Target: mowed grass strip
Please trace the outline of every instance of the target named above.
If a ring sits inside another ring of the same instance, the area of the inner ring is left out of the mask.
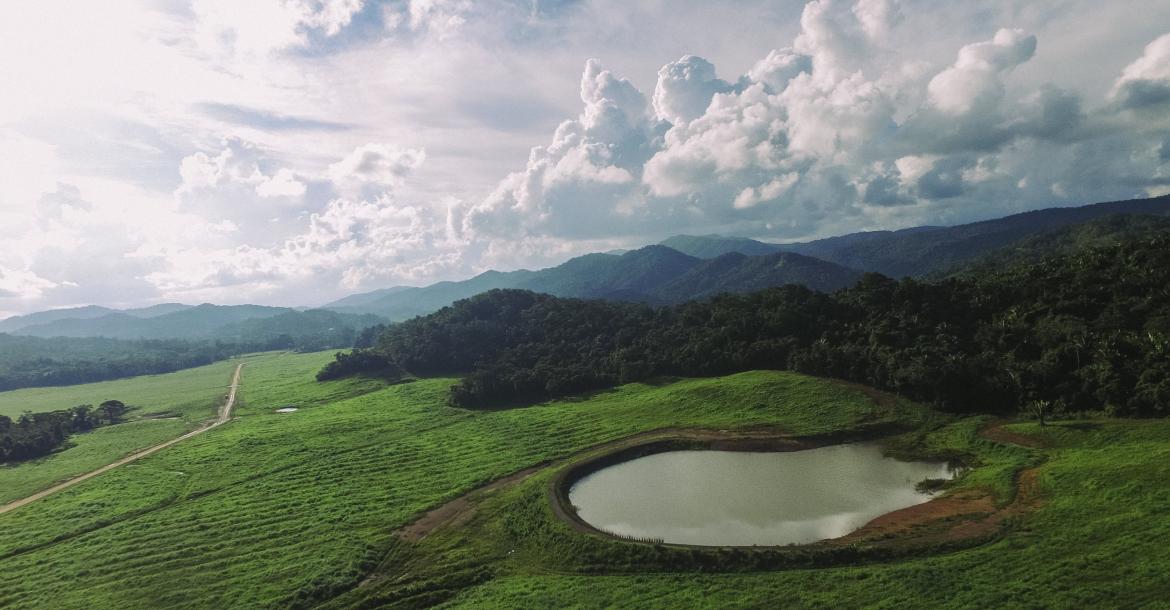
[[[428,509],[484,483],[527,466],[642,431],[668,427],[778,426],[797,434],[824,433],[899,419],[917,420],[925,411],[912,405],[879,406],[857,390],[833,382],[777,372],[752,372],[723,378],[685,380],[658,386],[636,384],[583,399],[504,411],[472,412],[446,407],[446,392],[453,380],[425,380],[378,389],[376,380],[346,380],[319,384],[311,379],[321,355],[288,356],[282,363],[246,368],[240,419],[140,462],[137,468],[120,469],[0,519],[0,569],[8,576],[0,584],[0,604],[16,607],[282,607],[324,598],[350,587],[380,561],[391,544],[391,532]],[[141,497],[121,503],[107,490],[120,487]],[[273,409],[289,404],[299,406],[295,414],[275,414]]]

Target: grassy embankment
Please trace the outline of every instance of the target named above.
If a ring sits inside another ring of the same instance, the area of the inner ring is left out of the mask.
[[[1156,607],[1170,599],[1170,583],[1164,576],[1170,565],[1170,551],[1165,544],[1170,528],[1170,421],[1108,421],[1062,424],[1041,428],[1031,423],[1010,428],[1043,441],[1046,460],[1037,470],[1044,502],[1033,512],[1016,517],[1004,536],[992,543],[950,553],[929,554],[894,562],[833,568],[710,574],[697,572],[582,575],[563,570],[555,552],[526,548],[511,554],[498,571],[498,576],[478,587],[464,589],[450,606],[473,608],[547,607],[879,607],[904,608],[1039,607]],[[928,442],[950,447],[963,437],[974,447],[983,446],[995,467],[975,470],[963,484],[1003,486],[1002,469],[1024,454],[1021,450],[999,448],[974,436],[976,422],[966,419],[929,436]],[[484,522],[442,533],[410,548],[410,556],[437,557],[453,539],[506,539],[507,519],[485,515]],[[536,495],[519,487],[501,507],[536,507]],[[491,534],[474,536],[472,527],[482,527]]]
[[[447,380],[427,380],[381,388],[379,382],[346,380],[316,384],[311,376],[329,355],[286,355],[246,366],[239,420],[0,518],[0,607],[81,608],[309,606],[329,599],[335,608],[382,603],[416,604],[445,601],[470,607],[674,606],[875,605],[934,607],[945,605],[1076,605],[1165,599],[1170,496],[1170,425],[1162,422],[1103,422],[1099,428],[1016,427],[1041,436],[1051,447],[1038,452],[995,444],[977,437],[981,419],[949,420],[906,402],[878,404],[851,386],[786,373],[758,372],[654,386],[637,384],[581,399],[505,411],[469,412],[445,406]],[[546,494],[553,468],[488,496],[463,522],[436,530],[418,543],[400,541],[392,533],[428,510],[496,478],[640,432],[669,427],[733,428],[766,425],[803,435],[858,429],[893,420],[928,431],[905,438],[916,453],[963,454],[982,464],[960,482],[960,487],[989,489],[1002,504],[1011,499],[1015,471],[1046,456],[1038,474],[1045,505],[1017,519],[1003,538],[983,546],[889,562],[813,570],[751,571],[747,561],[732,562],[733,573],[704,574],[718,565],[672,572],[675,558],[651,545],[634,545],[576,533],[552,515]],[[271,410],[294,403],[302,410],[283,416]],[[369,586],[354,586],[373,573]]]
[[[213,431],[0,518],[0,568],[8,577],[0,585],[0,605],[76,607],[287,605],[324,599],[352,587],[394,547],[392,532],[430,508],[502,475],[637,432],[671,426],[706,427],[769,424],[803,434],[822,433],[904,418],[915,421],[926,413],[912,405],[879,406],[857,391],[833,383],[788,374],[758,372],[711,380],[689,380],[663,386],[635,385],[583,399],[530,408],[488,412],[470,412],[445,406],[447,380],[426,380],[375,390],[377,383],[348,380],[319,384],[311,376],[329,355],[291,355],[247,365],[238,420]],[[284,416],[271,410],[294,403],[302,410]]]

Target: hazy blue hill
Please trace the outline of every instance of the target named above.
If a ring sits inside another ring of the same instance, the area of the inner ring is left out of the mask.
[[[387,322],[384,318],[367,314],[350,314],[320,309],[302,311],[286,311],[273,316],[254,318],[220,327],[212,333],[216,340],[246,344],[258,343],[278,338],[292,339],[277,347],[292,347],[294,343],[300,350],[305,351],[350,347],[360,330]]]
[[[327,306],[331,310],[349,313],[370,313],[398,321],[431,313],[456,301],[497,288],[519,288],[567,297],[598,298],[611,298],[623,300],[651,300],[650,291],[700,263],[697,259],[663,246],[650,246],[621,254],[589,254],[572,259],[558,266],[537,271],[521,270],[508,272],[490,271],[461,282],[440,282],[430,286],[399,291],[368,301],[361,294],[349,302],[365,303],[357,306]]]
[[[778,244],[767,243],[741,237],[729,237],[714,235],[695,236],[691,235],[677,235],[664,240],[660,244],[691,256],[704,259],[713,259],[728,253],[737,253],[750,256],[758,256],[770,254],[782,250]]]
[[[104,307],[91,305],[82,307],[52,310],[11,317],[0,321],[0,332],[13,332],[31,326],[50,323],[58,320],[71,319],[91,319],[117,313],[115,310]]]
[[[1117,214],[1170,215],[1170,195],[1157,198],[1101,203],[1081,207],[1044,209],[981,222],[942,228],[927,227],[902,231],[855,234],[800,244],[783,245],[785,250],[817,257],[848,267],[868,271],[876,271],[891,277],[920,276],[952,270],[1015,242],[1066,227]]]
[[[510,272],[489,271],[464,281],[447,281],[420,288],[410,288],[392,293],[367,301],[362,305],[341,307],[327,306],[326,308],[334,311],[357,314],[372,314],[384,317],[393,321],[399,321],[433,312],[456,301],[496,288],[512,288],[532,272],[522,270]]]
[[[350,313],[370,313],[398,321],[433,312],[451,303],[493,289],[517,288],[566,297],[674,303],[724,292],[743,292],[789,283],[802,284],[818,290],[831,290],[850,285],[858,271],[876,271],[892,277],[933,275],[953,270],[1018,241],[1108,216],[1126,213],[1170,215],[1170,196],[1152,199],[1104,203],[1074,208],[1052,208],[954,227],[917,227],[903,230],[862,232],[802,243],[774,244],[738,237],[676,235],[659,244],[620,254],[588,254],[551,268],[536,271],[486,272],[469,280],[354,295],[326,307],[332,310]],[[805,258],[775,257],[781,251]],[[717,260],[728,253],[745,257]]]
[[[141,308],[118,310],[100,306],[92,305],[81,307],[51,310],[12,317],[0,321],[0,332],[14,333],[29,327],[49,324],[64,320],[91,320],[119,314],[136,318],[150,318],[177,312],[190,308],[193,306],[176,303],[164,303]],[[73,327],[71,323],[64,327]],[[83,326],[77,322],[78,327]]]
[[[782,251],[803,254],[857,270],[874,271],[893,277],[932,275],[953,270],[1018,241],[1116,214],[1170,215],[1170,195],[1158,198],[1101,203],[1087,206],[1038,210],[986,221],[948,227],[925,226],[893,231],[868,231],[800,243],[774,244],[738,237],[680,235],[664,240],[663,244],[700,258],[711,258],[732,252],[751,255]]]
[[[662,303],[680,303],[689,300],[705,298],[722,293],[745,293],[788,284],[799,284],[820,292],[831,292],[854,285],[863,273],[842,266],[799,254],[782,252],[759,256],[746,256],[737,252],[732,252],[706,261],[655,290],[655,301]]]
[[[792,252],[832,260],[840,257],[847,253],[856,251],[865,252],[867,248],[878,247],[882,244],[895,243],[915,234],[928,233],[945,227],[923,226],[891,231],[865,231],[804,242],[777,244],[777,250]],[[866,263],[865,259],[857,259],[855,263]]]
[[[190,309],[194,306],[178,303],[163,303],[155,305],[141,308],[122,310],[122,312],[140,318],[152,318]]]
[[[746,292],[790,283],[803,284],[817,290],[831,291],[852,284],[861,274],[838,265],[791,253],[771,253],[766,256],[746,256],[738,254],[707,260],[689,255],[663,245],[653,245],[620,254],[595,253],[577,257],[555,267],[535,271],[487,272],[464,282],[442,282],[431,286],[396,292],[371,301],[353,300],[367,304],[357,307],[332,307],[333,311],[374,313],[394,320],[402,320],[433,312],[454,302],[497,288],[516,288],[563,297],[656,303],[676,303],[726,292]]]
[[[291,310],[285,308],[250,305],[224,306],[204,304],[144,319],[121,311],[90,319],[70,318],[20,328],[19,334],[42,337],[105,337],[123,339],[161,339],[165,338],[202,339],[213,335],[216,330],[226,325],[256,318],[274,316]]]
[[[350,295],[338,300],[322,305],[319,309],[324,309],[337,310],[349,308],[359,308],[378,301],[383,298],[408,291],[416,290],[418,288],[407,286],[396,286],[391,288],[380,289],[364,293]]]
[[[591,254],[575,258],[559,266],[535,272],[516,287],[564,297],[593,298],[618,298],[614,295],[627,295],[623,300],[638,300],[637,295],[652,296],[657,288],[701,264],[700,260],[664,246],[653,245],[619,255]]]

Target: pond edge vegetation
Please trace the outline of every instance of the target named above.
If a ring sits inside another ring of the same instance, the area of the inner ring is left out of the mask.
[[[722,572],[767,571],[858,565],[954,552],[1001,540],[1019,516],[1039,506],[1033,475],[1041,460],[1034,460],[1013,472],[1011,496],[995,498],[987,489],[954,489],[960,478],[948,482],[947,489],[927,502],[887,513],[844,536],[806,544],[741,546],[731,545],[694,545],[629,538],[601,530],[580,518],[568,498],[573,483],[603,468],[632,459],[666,451],[692,449],[743,451],[798,451],[853,442],[880,441],[886,454],[904,460],[926,459],[958,461],[966,475],[982,466],[977,456],[935,450],[915,442],[915,436],[925,431],[897,422],[886,422],[822,434],[795,435],[767,426],[732,429],[659,429],[639,433],[586,449],[564,459],[539,464],[489,482],[424,513],[395,532],[407,544],[418,544],[434,530],[465,527],[478,505],[503,488],[520,485],[529,478],[552,471],[547,483],[541,483],[552,516],[579,535],[645,550],[659,563],[683,571]],[[914,526],[904,531],[874,524],[887,518],[917,509],[908,516]],[[581,565],[578,572],[623,573],[619,566]],[[968,512],[973,497],[986,505],[987,512]],[[982,434],[991,425],[981,426],[979,439],[1002,445],[1004,441]],[[939,511],[921,510],[941,501]]]

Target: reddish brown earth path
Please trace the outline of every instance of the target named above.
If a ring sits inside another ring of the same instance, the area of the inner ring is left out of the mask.
[[[229,393],[224,403],[219,409],[217,419],[197,429],[165,442],[136,452],[95,470],[78,476],[22,499],[11,502],[0,507],[0,514],[6,513],[63,490],[113,469],[133,462],[171,446],[220,426],[230,420],[231,411],[235,403],[243,365],[242,363],[236,367],[230,387]]]
[[[879,516],[856,531],[829,542],[852,543],[862,540],[888,539],[892,536],[898,536],[908,541],[917,538],[919,542],[949,542],[980,539],[995,535],[1009,518],[1034,510],[1042,504],[1038,482],[1038,467],[1031,467],[1020,471],[1016,478],[1016,495],[1010,504],[998,507],[989,491],[966,490],[944,495],[925,503],[912,506]],[[992,420],[978,432],[981,437],[1002,444],[1010,444],[1032,449],[1043,448],[1041,440],[1007,430],[1003,420]]]

